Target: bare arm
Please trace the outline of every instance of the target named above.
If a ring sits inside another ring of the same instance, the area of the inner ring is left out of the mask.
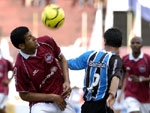
[[[22,100],[32,102],[41,101],[45,101],[49,102],[50,101],[56,103],[58,107],[62,110],[64,110],[66,107],[66,103],[62,97],[58,95],[54,94],[46,94],[40,93],[26,92],[19,92],[19,94]]]
[[[63,75],[64,79],[63,90],[63,94],[61,94],[65,97],[69,95],[70,95],[71,90],[70,86],[69,73],[68,67],[68,63],[66,59],[62,53],[60,56],[59,62]]]
[[[119,78],[115,76],[114,76],[111,81],[111,83],[109,91],[109,95],[106,101],[108,108],[109,106],[112,110],[113,108],[113,107],[115,100],[115,95],[116,95],[119,83]]]

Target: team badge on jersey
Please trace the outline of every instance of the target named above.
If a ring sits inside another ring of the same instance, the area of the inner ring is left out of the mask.
[[[142,65],[143,66],[139,66],[139,71],[141,72],[145,72],[146,71],[146,67]]]
[[[47,63],[51,63],[53,61],[53,57],[50,53],[46,53],[45,56],[45,60]]]

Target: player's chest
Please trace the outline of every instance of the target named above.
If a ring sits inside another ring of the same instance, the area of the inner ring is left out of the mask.
[[[136,72],[137,73],[145,73],[147,70],[147,65],[145,61],[144,60],[136,61],[138,62],[133,61],[129,61],[131,60],[127,61],[128,62],[124,63],[125,69],[127,72],[132,73]]]
[[[49,74],[51,72],[51,68],[55,66],[56,68],[55,64],[56,66],[56,61],[54,57],[54,54],[50,52],[44,52],[46,53],[41,53],[39,54],[35,57],[31,57],[27,60],[23,63],[25,63],[25,67],[28,71],[28,75],[29,74],[31,78],[38,79],[44,76],[45,75]]]

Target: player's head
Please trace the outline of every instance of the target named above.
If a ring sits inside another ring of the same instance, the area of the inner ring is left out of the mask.
[[[133,37],[131,40],[131,46],[130,44],[132,51],[132,52],[137,53],[139,53],[143,45],[143,41],[142,38],[138,37]]]
[[[108,29],[104,34],[104,37],[105,45],[118,48],[121,47],[122,43],[122,32],[117,28],[112,28]]]
[[[37,40],[36,39],[31,33],[27,27],[23,26],[15,28],[11,33],[11,36],[10,36],[12,44],[17,48],[20,49],[25,53],[29,54],[32,53],[30,54],[34,53],[35,50],[38,46]]]
[[[25,43],[25,37],[24,39],[25,33],[26,35],[29,31],[29,29],[28,28],[24,26],[22,26],[15,28],[11,33],[10,38],[12,43],[16,48],[20,49],[19,46],[19,44]]]

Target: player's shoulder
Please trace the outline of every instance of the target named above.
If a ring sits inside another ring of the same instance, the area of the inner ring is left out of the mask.
[[[50,43],[54,41],[55,40],[51,37],[47,35],[39,37],[38,36],[37,41],[40,43]]]
[[[12,64],[12,63],[9,59],[2,57],[0,60],[2,62],[3,62],[8,65],[8,64]]]
[[[149,58],[150,60],[150,55],[149,55],[146,53],[144,53],[144,57]]]
[[[1,59],[1,61],[7,61],[7,58],[6,60],[3,56]]]
[[[17,66],[17,67],[22,65],[22,55],[21,57],[20,53],[18,53],[16,58],[15,67]]]
[[[122,61],[121,57],[117,54],[112,54],[110,59],[112,60],[116,60],[116,59],[120,61],[121,63]]]
[[[125,55],[122,57],[123,62],[124,61],[126,60],[129,59],[129,54]]]

